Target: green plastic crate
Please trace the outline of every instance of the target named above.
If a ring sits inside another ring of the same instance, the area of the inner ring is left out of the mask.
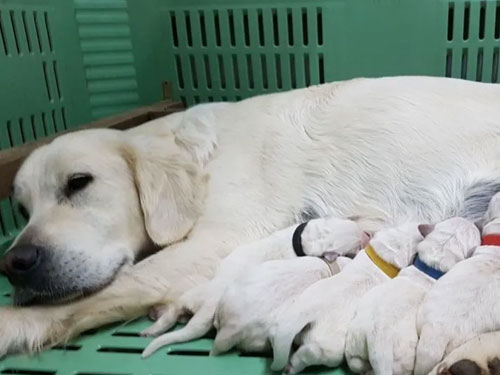
[[[181,99],[188,105],[201,102],[242,99],[250,96],[361,76],[369,77],[410,74],[456,77],[487,82],[499,82],[500,18],[500,1],[402,0],[292,0],[279,1],[231,0],[200,1],[194,0],[0,0],[0,150],[19,145],[93,120],[161,100],[168,85],[175,99]],[[0,373],[59,374],[159,374],[176,373],[259,374],[267,371],[267,359],[232,356],[219,359],[206,358],[209,340],[171,347],[185,352],[166,355],[164,351],[148,361],[140,361],[137,351],[146,341],[133,335],[113,335],[114,332],[136,332],[147,323],[141,321],[124,327],[112,327],[78,341],[79,350],[54,350],[33,359],[15,357],[0,363]],[[24,223],[12,201],[6,199],[0,202],[0,250],[5,249]],[[132,353],[98,352],[99,348],[110,346],[133,348]],[[184,355],[192,350],[203,355]]]

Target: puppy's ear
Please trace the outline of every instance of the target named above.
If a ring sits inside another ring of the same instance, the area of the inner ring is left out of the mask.
[[[166,132],[159,136],[137,136],[130,137],[122,152],[131,169],[138,193],[141,207],[143,212],[146,230],[152,241],[157,245],[164,246],[182,240],[189,232],[200,214],[205,195],[207,177],[202,171],[200,166],[192,160],[190,156],[176,144],[173,134]]]
[[[420,233],[424,238],[427,236],[434,230],[435,226],[434,224],[420,224],[418,227],[418,229]]]

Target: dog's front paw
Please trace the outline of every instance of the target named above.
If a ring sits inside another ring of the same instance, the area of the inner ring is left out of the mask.
[[[51,308],[22,308],[4,307],[0,309],[0,358],[8,354],[19,353],[24,352],[31,353],[40,351],[45,345],[54,345],[63,341],[68,333],[64,328],[63,320],[57,320],[58,314],[51,313]]]

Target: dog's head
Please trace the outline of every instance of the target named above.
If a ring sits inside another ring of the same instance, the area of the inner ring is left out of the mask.
[[[202,166],[193,155],[194,142],[188,144],[166,127],[159,132],[145,126],[144,130],[136,130],[124,132],[106,129],[81,131],[62,136],[34,151],[23,164],[15,178],[14,195],[28,221],[27,225],[17,238],[0,263],[0,268],[8,277],[15,288],[14,299],[17,305],[63,301],[91,293],[104,287],[113,280],[122,267],[132,264],[142,252],[168,245],[182,240],[190,231],[201,211],[207,179]]]
[[[471,222],[463,218],[458,217],[454,217],[441,222],[435,225],[419,225],[419,231],[425,239],[418,244],[417,248],[419,256],[426,264],[445,272],[449,271],[456,263],[471,256],[473,252],[480,243],[480,233],[478,228]]]
[[[407,223],[396,227],[385,229],[376,232],[370,243],[382,259],[400,268],[404,268],[410,264],[416,253],[418,243],[424,239],[418,229],[418,224],[414,223]]]

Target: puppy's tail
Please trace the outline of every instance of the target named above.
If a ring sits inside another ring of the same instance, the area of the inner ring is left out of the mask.
[[[278,371],[284,368],[288,361],[293,342],[296,336],[306,328],[311,320],[307,319],[307,314],[301,314],[297,317],[293,317],[286,318],[279,323],[277,329],[271,333],[270,338],[271,344],[273,348],[273,361],[270,368],[274,371]],[[290,328],[290,322],[293,322],[294,326]]]
[[[208,307],[202,308],[195,314],[184,328],[171,332],[169,332],[153,340],[145,349],[142,354],[142,358],[147,358],[161,347],[175,343],[189,341],[200,337],[206,334],[212,326],[214,314],[214,310],[211,305]]]
[[[421,331],[416,353],[415,368],[414,375],[426,375],[443,359],[448,342],[447,335],[443,333],[437,332],[434,328],[429,325],[424,325]]]

